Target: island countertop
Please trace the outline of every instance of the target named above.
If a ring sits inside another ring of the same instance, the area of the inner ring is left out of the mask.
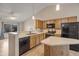
[[[40,42],[43,44],[51,46],[62,45],[66,45],[75,44],[79,44],[79,40],[70,38],[66,38],[53,36],[51,36],[47,38]]]

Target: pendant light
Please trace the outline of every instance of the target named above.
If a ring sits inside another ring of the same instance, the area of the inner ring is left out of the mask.
[[[11,20],[15,20],[17,18],[15,16],[11,16],[10,18]]]
[[[35,20],[35,14],[34,5],[32,3],[32,13],[33,11],[32,19]]]
[[[11,11],[10,13],[10,17],[8,17],[12,20],[15,20],[16,18],[16,16],[14,16],[14,12]]]
[[[57,4],[56,7],[56,11],[59,11],[60,9],[60,4]]]

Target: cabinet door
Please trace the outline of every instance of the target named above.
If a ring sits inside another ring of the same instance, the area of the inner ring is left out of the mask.
[[[46,33],[43,34],[43,39],[47,38],[46,37]]]
[[[47,25],[46,26],[46,21],[43,21],[43,29],[46,29]]]
[[[68,18],[62,18],[61,23],[68,23]]]
[[[44,38],[44,34],[42,33],[41,35],[40,33],[41,39],[40,41],[42,41]]]
[[[33,46],[33,40],[31,36],[30,38],[30,48],[34,47]]]
[[[77,17],[75,16],[71,17],[62,18],[62,21],[60,22],[65,23],[76,22],[77,22]]]
[[[37,35],[36,36],[36,44],[37,46],[40,42],[40,38],[39,34]]]
[[[35,40],[36,42],[36,36],[31,36],[30,39],[30,48],[34,47],[36,44]]]
[[[36,29],[41,28],[39,29],[43,29],[43,21],[39,20],[35,20],[35,23]]]
[[[61,27],[61,19],[56,19],[55,22],[55,27],[56,29],[60,29]]]
[[[77,17],[75,16],[73,17],[69,17],[68,20],[69,24],[71,22],[77,22]]]

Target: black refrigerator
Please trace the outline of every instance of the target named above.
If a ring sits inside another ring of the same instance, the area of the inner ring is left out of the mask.
[[[61,24],[62,32],[61,36],[66,38],[70,38],[77,39],[78,41],[79,37],[79,22],[74,22],[72,23],[63,23]],[[70,50],[79,51],[79,44],[72,44],[74,45],[70,45]]]

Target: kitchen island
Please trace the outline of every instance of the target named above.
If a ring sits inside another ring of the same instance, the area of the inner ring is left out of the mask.
[[[49,37],[41,41],[42,44],[44,44],[44,55],[47,56],[68,56],[69,54],[69,49],[70,49],[69,45],[74,44],[79,44],[79,40],[75,39],[67,38],[60,37],[53,36]]]

